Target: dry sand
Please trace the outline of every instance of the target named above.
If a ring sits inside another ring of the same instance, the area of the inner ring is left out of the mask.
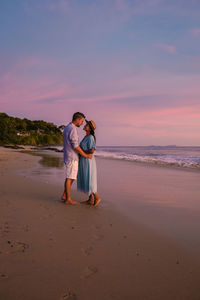
[[[64,205],[59,199],[62,192],[62,187],[42,182],[17,174],[17,169],[32,168],[37,162],[38,158],[10,149],[0,148],[0,286],[0,300],[61,300],[76,300],[105,300],[109,299],[126,300],[200,300],[199,280],[200,276],[199,257],[193,256],[177,243],[169,238],[135,222],[131,221],[114,209],[102,189],[101,196],[106,204],[96,208],[80,205],[75,207]],[[74,191],[72,197],[79,199],[80,195]],[[113,189],[117,190],[115,182],[111,182]]]

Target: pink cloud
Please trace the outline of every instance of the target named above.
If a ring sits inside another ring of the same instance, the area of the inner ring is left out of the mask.
[[[135,3],[134,7],[133,8],[133,12],[136,13],[150,13],[155,11],[155,9],[159,7],[160,1],[161,0],[137,0]]]
[[[4,109],[11,107],[16,107],[22,105],[29,106],[30,103],[33,107],[33,104],[46,99],[58,99],[62,98],[67,95],[69,96],[73,93],[74,89],[70,88],[68,84],[64,82],[60,82],[54,78],[50,76],[46,76],[42,75],[38,76],[38,72],[32,76],[31,72],[32,68],[36,67],[48,66],[48,62],[42,62],[45,65],[41,65],[41,61],[37,59],[26,59],[16,63],[14,66],[0,77],[0,84],[1,88],[0,103],[4,103]]]
[[[77,110],[82,110],[89,117],[94,119],[99,124],[99,144],[103,144],[105,140],[103,135],[104,129],[103,125],[110,128],[105,130],[107,138],[116,135],[116,142],[114,136],[113,139],[113,144],[118,141],[117,136],[125,131],[124,141],[120,140],[122,144],[141,144],[141,136],[146,143],[153,143],[150,139],[154,139],[156,144],[176,143],[175,140],[182,136],[182,140],[189,140],[194,144],[196,139],[200,138],[200,110],[199,99],[200,95],[199,82],[199,77],[197,74],[188,76],[172,74],[167,72],[153,69],[147,66],[142,68],[130,76],[119,78],[114,77],[109,81],[106,80],[102,82],[96,81],[93,82],[74,80],[74,76],[80,72],[79,68],[73,75],[71,79],[65,76],[53,76],[46,72],[44,76],[40,72],[35,74],[37,67],[46,69],[48,65],[47,61],[34,58],[30,58],[19,62],[10,70],[1,77],[0,82],[3,88],[0,97],[1,111],[10,112],[11,114],[38,119],[39,118],[46,120],[53,121],[59,124],[65,123],[70,120],[73,112]],[[92,72],[91,66],[88,66],[88,70]],[[99,70],[99,66],[96,64],[95,69]],[[30,70],[34,69],[33,76]],[[166,137],[168,137],[169,142],[166,142]],[[162,99],[162,94],[166,97]],[[156,100],[152,99],[155,95]]]
[[[195,36],[200,36],[200,28],[196,28],[196,29],[191,30],[192,35]]]
[[[164,51],[170,54],[176,54],[176,47],[172,45],[166,44],[158,44],[157,46]]]
[[[159,110],[153,113],[152,114],[153,117],[171,117],[169,116],[175,117],[188,118],[186,117],[193,118],[200,118],[200,105],[198,105],[190,106],[188,103],[188,106],[182,107],[170,108],[162,110]]]
[[[133,33],[129,33],[128,36],[130,40],[134,40],[136,36],[136,34],[132,32]]]
[[[118,105],[128,98],[133,100],[138,97],[147,97],[151,95],[151,99],[157,97],[157,102],[154,101],[154,106],[158,104],[158,106],[169,99],[174,99],[174,106],[178,102],[184,103],[189,101],[196,101],[200,95],[200,91],[198,86],[199,78],[198,76],[185,77],[172,75],[167,73],[161,73],[151,69],[144,69],[140,72],[136,72],[134,75],[120,79],[114,79],[108,82],[107,81],[99,83],[85,84],[64,79],[61,77],[57,78],[50,75],[31,77],[29,70],[37,64],[39,60],[31,59],[20,62],[11,70],[2,76],[0,80],[1,88],[1,98],[3,102],[7,102],[18,101],[21,103],[35,101],[36,103],[44,101],[47,105],[49,98],[49,104],[55,102],[60,105],[66,103],[79,103],[83,102],[88,104],[93,103],[107,102],[112,101],[112,105]],[[139,100],[137,100],[137,106],[133,109],[141,110],[144,108],[139,104]],[[43,61],[44,65],[49,66],[47,62]],[[162,95],[165,95],[165,100],[162,99]],[[149,110],[154,108],[148,105]],[[148,104],[148,98],[145,102]],[[38,65],[41,65],[40,60]],[[23,68],[25,71],[21,72]],[[20,74],[20,76],[15,75]]]
[[[129,2],[126,0],[115,0],[115,3],[117,10],[121,11],[125,11],[129,9],[130,7]]]
[[[115,78],[115,74],[121,66],[118,58],[108,62],[109,67],[112,71],[110,77],[112,76],[112,80],[99,81],[95,81],[90,84],[86,81],[75,80],[84,67],[73,68],[70,72],[70,77],[63,74],[54,74],[48,70],[55,69],[58,63],[35,57],[31,57],[19,61],[0,78],[4,91],[10,92],[15,89],[18,90],[18,95],[23,94],[28,87],[38,90],[38,98],[50,96],[51,91],[53,97],[56,95],[64,97],[72,102],[78,102],[82,101],[89,102],[97,102],[115,100],[122,100],[128,98],[142,97],[152,95],[171,95],[175,97],[184,99],[198,97],[200,96],[199,81],[199,75],[190,75],[189,77],[184,75],[177,75],[154,69],[148,66],[144,66],[134,71],[131,76],[124,76]],[[106,66],[108,68],[107,62],[101,63],[94,65],[92,61],[91,65],[87,65],[88,72],[92,74],[94,71],[103,72]],[[31,92],[28,98],[33,98]],[[45,74],[42,73],[45,69]],[[21,94],[19,92],[21,88]]]
[[[63,12],[65,13],[69,11],[70,7],[71,1],[67,0],[46,0],[42,1],[35,1],[27,3],[24,0],[22,4],[25,11],[25,12],[29,14],[34,12],[36,9],[37,11],[48,10],[54,12]]]
[[[122,106],[117,108],[108,104],[106,107],[108,112],[112,110],[112,114],[103,113],[100,108],[98,111],[98,115],[93,117],[97,119],[97,124],[102,118],[105,124],[101,125],[106,127],[106,131],[108,135],[112,136],[116,134],[116,144],[119,136],[123,143],[127,145],[152,144],[152,143],[164,145],[169,144],[191,144],[195,145],[199,144],[200,134],[200,105],[172,108],[154,109],[150,111],[144,108],[142,111],[139,111]],[[101,131],[100,134],[100,141],[103,140],[103,135],[101,138]],[[109,124],[109,128],[107,128],[107,124]]]
[[[47,2],[47,6],[49,10],[54,11],[59,10],[63,12],[68,12],[69,10],[69,0],[58,0],[56,1],[49,1]]]

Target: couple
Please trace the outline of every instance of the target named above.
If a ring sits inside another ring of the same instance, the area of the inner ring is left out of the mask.
[[[71,186],[73,181],[77,179],[77,189],[86,193],[89,195],[89,200],[82,202],[97,207],[101,200],[97,192],[97,182],[96,163],[95,159],[93,155],[96,148],[95,144],[96,144],[95,132],[96,126],[94,121],[90,121],[85,120],[85,116],[83,113],[77,112],[73,116],[72,121],[65,128],[63,134],[63,141],[64,161],[66,174],[66,178],[64,186],[64,191],[62,196],[62,200],[67,204],[71,204],[75,205],[80,203],[71,199]],[[85,137],[84,137],[79,146],[78,132],[77,134],[77,127],[79,127],[86,121],[86,123],[83,129],[86,133]]]

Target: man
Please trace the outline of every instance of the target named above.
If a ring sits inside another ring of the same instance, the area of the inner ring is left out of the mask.
[[[78,135],[76,127],[80,127],[83,123],[85,119],[85,117],[83,113],[77,112],[73,115],[72,121],[65,128],[63,134],[63,141],[64,161],[66,172],[66,178],[64,186],[64,192],[62,196],[62,200],[64,200],[66,204],[71,204],[75,205],[80,203],[71,199],[71,186],[74,180],[76,180],[78,171],[78,164],[79,158],[78,154],[79,154],[86,158],[92,158],[92,154],[87,154],[80,148],[79,143]]]

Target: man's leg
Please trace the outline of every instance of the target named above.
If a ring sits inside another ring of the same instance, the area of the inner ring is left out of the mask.
[[[63,193],[61,197],[61,201],[62,199],[65,203],[66,199],[66,183],[67,179],[66,177],[64,184],[64,189]]]
[[[67,183],[67,179],[66,177],[64,184],[64,190],[62,196],[61,197],[61,201],[62,199],[65,203],[66,199],[66,187]]]
[[[66,199],[66,194],[65,189],[66,181],[65,179],[64,185],[64,189],[63,193],[61,197],[61,201],[62,199],[65,203]]]
[[[71,199],[71,186],[74,180],[75,179],[67,178],[66,177],[65,184],[65,191],[66,199],[65,204],[72,204],[76,205],[80,203]]]

